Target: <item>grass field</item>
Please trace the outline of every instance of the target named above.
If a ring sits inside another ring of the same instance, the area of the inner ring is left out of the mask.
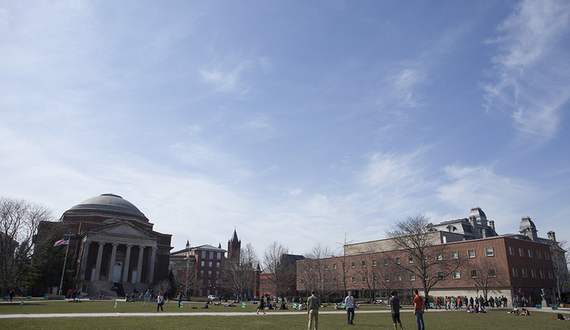
[[[270,311],[265,315],[255,315],[255,306],[249,305],[244,309],[240,307],[229,308],[216,306],[207,310],[189,308],[188,304],[178,309],[176,303],[165,304],[164,312],[180,314],[175,316],[150,317],[138,316],[120,316],[124,313],[143,313],[153,316],[162,314],[156,312],[156,304],[143,308],[141,303],[132,303],[118,302],[116,309],[112,301],[87,301],[80,303],[71,303],[60,301],[26,301],[22,307],[16,302],[9,304],[0,304],[0,314],[103,313],[113,313],[119,316],[97,317],[0,319],[0,329],[67,329],[71,328],[90,329],[162,329],[166,328],[179,329],[264,329],[306,329],[308,317],[295,311],[289,311],[284,315],[277,315]],[[463,312],[427,312],[424,317],[427,329],[455,330],[506,329],[528,330],[543,329],[570,329],[570,321],[557,321],[555,313],[539,312],[532,311],[530,317],[523,317],[507,314],[505,310],[490,310],[484,314],[470,314]],[[364,306],[356,312],[355,326],[346,326],[346,314],[342,311],[332,314],[323,313],[335,310],[322,307],[319,321],[319,329],[393,329],[392,321],[389,313],[369,313],[386,310],[384,306]],[[408,308],[401,315],[404,329],[416,329],[415,318]],[[213,314],[211,315],[195,315],[196,312]],[[217,313],[228,313],[229,316],[213,315]],[[198,303],[193,303],[194,307],[203,305]]]

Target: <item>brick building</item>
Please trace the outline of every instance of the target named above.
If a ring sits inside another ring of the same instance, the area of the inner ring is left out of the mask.
[[[531,297],[535,303],[543,298],[546,303],[554,303],[556,288],[555,272],[552,259],[566,252],[557,245],[553,232],[549,232],[549,239],[539,238],[533,222],[527,217],[523,218],[517,235],[497,235],[494,229],[494,223],[487,220],[483,211],[478,208],[473,208],[468,219],[457,219],[430,226],[433,230],[428,236],[431,243],[424,256],[426,262],[437,261],[440,266],[434,267],[427,276],[437,278],[429,293],[430,297],[459,296],[505,296],[510,301],[517,296]],[[423,292],[422,281],[412,273],[403,270],[402,263],[415,263],[422,262],[411,257],[410,252],[397,248],[392,239],[381,240],[345,245],[344,256],[314,260],[307,259],[297,262],[297,286],[302,290],[315,289],[323,295],[342,294],[347,290],[352,290],[360,297],[378,296],[386,297],[391,290],[399,290],[401,296],[410,295],[413,288]]]

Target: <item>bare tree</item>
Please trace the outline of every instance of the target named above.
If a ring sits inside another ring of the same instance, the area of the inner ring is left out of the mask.
[[[96,290],[99,295],[103,295],[105,294],[112,289],[113,285],[113,283],[105,278],[105,276],[101,276],[101,279],[99,280],[94,281],[91,283],[92,287]]]
[[[26,267],[29,263],[33,249],[33,243],[32,238],[36,234],[38,225],[42,221],[49,221],[53,218],[50,210],[42,206],[33,204],[22,200],[16,200],[0,197],[0,283],[2,290],[2,295],[5,295],[7,289],[14,286],[18,286],[23,282],[26,271]]]
[[[494,260],[489,258],[479,258],[479,261],[476,263],[470,263],[465,269],[468,273],[477,288],[482,291],[486,301],[488,298],[488,294],[495,288],[502,285],[505,278],[505,274],[501,273],[498,266]]]
[[[287,248],[280,244],[279,242],[275,241],[274,243],[266,248],[264,255],[264,272],[271,275],[267,277],[274,286],[277,297],[281,296],[291,287],[295,285],[295,271],[296,273],[295,265],[288,257],[289,252]]]
[[[258,262],[258,257],[251,243],[248,244],[240,249],[240,257],[238,260],[230,259],[226,260],[225,267],[222,275],[225,287],[232,290],[238,299],[244,299],[248,294],[252,296],[254,291],[255,279],[255,266]]]
[[[550,240],[550,246],[551,256],[553,267],[554,276],[556,281],[557,289],[557,297],[560,302],[561,300],[561,293],[566,290],[568,290],[570,277],[569,278],[568,266],[570,262],[570,258],[566,253],[564,246],[566,245],[566,241],[562,241],[558,242]]]
[[[335,260],[330,258],[334,256],[332,249],[330,247],[319,244],[314,246],[310,252],[306,254],[306,259],[303,261],[301,269],[297,275],[300,277],[303,288],[303,290],[308,291],[315,290],[316,295],[326,300],[327,297],[336,290],[336,283],[334,283],[336,278],[336,273],[332,267],[332,261]]]
[[[394,264],[421,280],[426,300],[428,299],[430,289],[438,283],[451,275],[463,265],[462,259],[456,258],[451,258],[451,252],[445,244],[441,244],[438,231],[432,231],[427,219],[422,215],[412,217],[408,217],[404,220],[396,223],[392,230],[386,234],[392,239],[395,249],[400,251],[405,254],[399,263]]]

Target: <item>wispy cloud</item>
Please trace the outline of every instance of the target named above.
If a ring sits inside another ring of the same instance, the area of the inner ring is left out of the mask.
[[[229,55],[220,61],[214,61],[198,70],[200,75],[204,81],[214,86],[214,92],[235,94],[241,96],[247,94],[250,88],[249,84],[245,81],[244,76],[249,72],[253,70],[260,70],[268,74],[272,69],[271,64],[267,58],[263,57],[255,59],[243,58],[233,55]]]
[[[516,129],[525,134],[530,134],[532,139],[537,139],[541,142],[548,141],[558,132],[561,108],[570,98],[570,67],[567,62],[570,55],[567,49],[570,17],[570,2],[553,0],[524,0],[517,6],[515,12],[502,23],[498,29],[500,36],[487,42],[498,47],[498,54],[491,59],[495,66],[489,74],[498,81],[484,86],[486,103],[485,105],[490,112],[498,111],[510,115]]]
[[[438,188],[439,198],[445,202],[462,210],[467,210],[472,207],[480,206],[493,218],[502,220],[501,224],[502,228],[511,228],[521,219],[514,216],[527,209],[533,201],[537,188],[525,181],[517,178],[512,178],[495,173],[492,166],[479,166],[475,167],[452,165],[444,168],[444,177],[445,183]]]

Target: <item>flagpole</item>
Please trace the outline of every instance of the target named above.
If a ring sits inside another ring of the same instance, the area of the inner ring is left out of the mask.
[[[68,235],[68,243],[66,249],[66,253],[64,261],[64,265],[63,266],[61,278],[59,288],[59,294],[62,295],[62,287],[64,276],[64,275],[66,264],[68,253],[70,241],[70,232]]]

